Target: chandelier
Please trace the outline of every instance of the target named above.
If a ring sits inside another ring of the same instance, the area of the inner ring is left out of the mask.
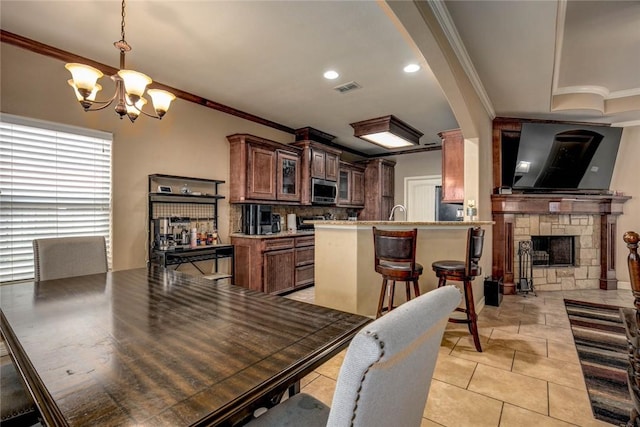
[[[167,91],[156,89],[148,89],[147,93],[152,99],[155,115],[147,113],[142,110],[147,101],[143,96],[147,85],[152,84],[152,79],[145,74],[125,68],[125,54],[132,49],[125,39],[125,0],[122,0],[121,13],[121,40],[114,42],[114,46],[120,51],[120,64],[119,71],[110,77],[115,83],[116,89],[115,93],[110,99],[103,101],[96,101],[96,95],[103,87],[96,81],[104,75],[101,71],[91,66],[77,63],[67,63],[64,67],[71,72],[73,78],[67,81],[73,88],[79,102],[85,111],[97,111],[106,108],[116,100],[115,111],[122,118],[125,114],[133,123],[141,113],[152,118],[162,119],[169,108],[171,101],[175,100],[175,95]]]

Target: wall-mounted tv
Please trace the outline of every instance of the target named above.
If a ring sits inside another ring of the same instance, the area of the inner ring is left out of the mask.
[[[523,123],[521,132],[513,134],[508,141],[503,140],[502,150],[503,158],[503,185],[510,185],[515,190],[543,192],[573,191],[608,192],[622,133],[622,128],[603,126],[580,125],[547,123]]]

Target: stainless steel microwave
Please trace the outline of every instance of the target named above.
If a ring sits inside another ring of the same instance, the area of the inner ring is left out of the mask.
[[[336,204],[337,194],[337,183],[332,181],[314,178],[312,181],[312,204]]]

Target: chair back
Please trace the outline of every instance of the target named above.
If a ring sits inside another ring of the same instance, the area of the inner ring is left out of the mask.
[[[351,426],[358,427],[383,426],[420,426],[444,330],[450,314],[461,301],[460,291],[455,286],[444,286],[424,294],[401,305],[386,315],[377,319],[362,329],[354,338],[350,344],[339,374],[327,425],[333,427]]]
[[[467,238],[466,258],[465,263],[465,276],[470,277],[479,276],[481,273],[481,267],[479,266],[479,262],[482,255],[484,242],[484,238],[485,230],[479,227],[472,227],[468,229]]]
[[[35,280],[39,281],[94,274],[107,272],[108,266],[105,240],[103,236],[83,236],[79,237],[69,237],[38,239],[33,239],[34,266]]]
[[[415,272],[415,261],[417,238],[417,229],[407,230],[381,230],[373,227],[375,262],[375,267],[379,267],[380,263],[406,263],[410,264],[410,270]]]
[[[638,248],[640,237],[638,233],[631,231],[629,231],[624,234],[623,238],[630,252],[627,259],[631,286],[633,292],[636,299],[640,298],[640,257],[638,253]]]

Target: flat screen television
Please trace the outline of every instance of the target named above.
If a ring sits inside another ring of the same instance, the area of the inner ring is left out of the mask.
[[[523,123],[521,132],[503,136],[502,152],[503,156],[503,184],[524,192],[577,192],[604,193],[608,192],[619,146],[622,128],[601,126],[543,123]]]

